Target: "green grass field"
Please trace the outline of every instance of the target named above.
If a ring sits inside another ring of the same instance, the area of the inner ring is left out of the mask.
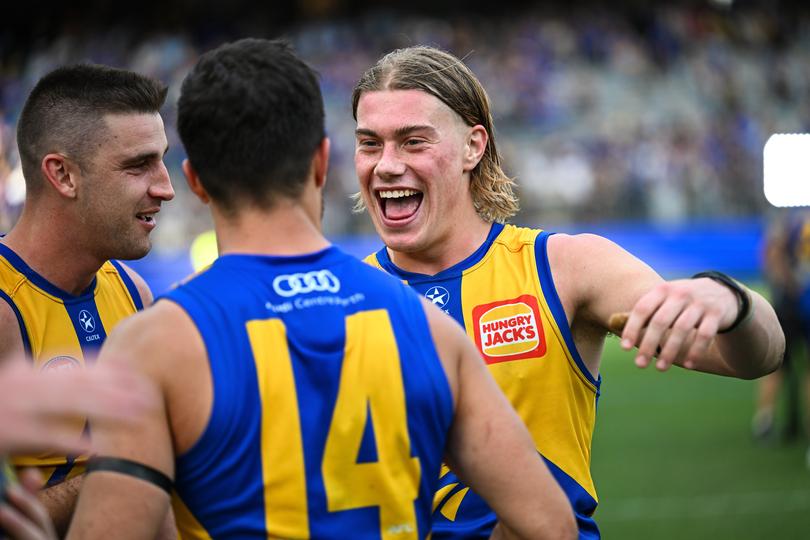
[[[603,380],[593,447],[592,468],[600,500],[596,518],[606,540],[731,539],[810,539],[810,472],[804,465],[805,443],[763,445],[754,442],[750,435],[750,421],[753,410],[755,383],[690,372],[677,368],[663,374],[653,369],[641,370],[633,365],[631,354],[621,351],[616,338],[610,338],[602,364]]]

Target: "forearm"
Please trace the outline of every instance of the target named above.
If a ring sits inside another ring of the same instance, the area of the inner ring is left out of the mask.
[[[39,501],[45,506],[54,524],[55,530],[60,538],[65,536],[75,509],[77,499],[83,480],[83,475],[69,479],[57,485],[43,489],[37,494]]]
[[[777,369],[782,361],[785,345],[785,338],[777,317],[771,305],[758,293],[751,291],[753,313],[750,319],[731,332],[717,335],[716,342],[717,348],[733,375],[741,378],[750,379],[760,377]]]

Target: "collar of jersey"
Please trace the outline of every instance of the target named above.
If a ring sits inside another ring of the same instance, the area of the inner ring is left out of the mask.
[[[97,280],[95,276],[89,286],[78,295],[74,295],[58,287],[39,274],[34,270],[18,255],[7,245],[0,243],[0,255],[7,259],[12,266],[26,277],[33,284],[48,294],[57,298],[67,303],[86,300],[88,296],[92,296],[96,286]]]
[[[305,266],[311,266],[316,264],[331,265],[344,258],[347,255],[333,244],[321,250],[298,255],[281,255],[234,253],[224,254],[214,261],[211,267],[224,266],[240,267],[247,266],[264,266],[271,265],[275,267],[284,266],[294,267]]]
[[[410,284],[418,283],[421,281],[432,281],[437,279],[452,278],[460,276],[464,271],[478,263],[486,254],[489,250],[492,244],[504,228],[504,224],[500,223],[493,223],[486,239],[481,246],[469,256],[460,262],[433,275],[424,274],[406,271],[398,267],[391,261],[386,247],[384,247],[376,253],[377,260],[385,271],[406,281]]]

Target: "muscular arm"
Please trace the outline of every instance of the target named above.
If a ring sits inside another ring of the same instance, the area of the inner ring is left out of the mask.
[[[454,394],[455,416],[448,439],[447,460],[459,477],[488,502],[503,525],[498,532],[503,538],[559,539],[576,537],[576,526],[570,504],[538,453],[526,429],[489,374],[476,349],[458,325],[444,314],[426,303],[426,309],[433,336]]]
[[[82,483],[83,476],[77,476],[54,486],[42,489],[37,493],[37,497],[49,514],[58,536],[62,539],[68,530]]]
[[[99,364],[124,364],[143,373],[159,387],[160,405],[153,409],[145,419],[124,429],[112,425],[93,430],[93,442],[97,455],[124,458],[155,468],[173,479],[174,471],[174,458],[166,408],[163,379],[160,364],[165,363],[168,341],[161,335],[170,324],[151,309],[135,315],[121,322],[106,340],[99,358]],[[169,495],[154,484],[122,474],[110,472],[92,472],[85,477],[68,538],[107,538],[112,530],[117,538],[155,538],[169,511]]]
[[[596,328],[596,332],[581,332],[592,340],[601,340],[607,330],[610,316],[614,313],[629,312],[629,318],[621,335],[623,348],[639,347],[635,363],[643,368],[650,364],[658,349],[656,368],[664,370],[673,364],[706,372],[743,378],[755,378],[774,370],[780,364],[784,345],[784,337],[773,309],[760,295],[752,291],[753,313],[751,319],[732,332],[723,334],[717,332],[729,327],[739,313],[738,298],[725,286],[707,278],[665,281],[648,266],[609,240],[593,235],[584,234],[575,236],[555,235],[549,239],[549,258],[558,291],[572,320],[572,326]],[[586,360],[594,372],[598,370],[598,356]]]
[[[204,368],[205,352],[203,343],[190,321],[178,306],[170,302],[160,303],[125,320],[111,333],[102,349],[99,364],[123,364],[144,374],[159,387],[160,405],[140,423],[124,428],[112,426],[94,430],[93,443],[98,455],[129,459],[156,469],[173,479],[175,451],[182,454],[197,441],[207,422],[211,404],[211,384],[208,370]],[[122,540],[171,536],[172,521],[167,493],[151,483],[121,474],[109,472],[93,472],[86,476],[68,538],[73,539],[109,538],[109,531],[115,531],[115,537]]]

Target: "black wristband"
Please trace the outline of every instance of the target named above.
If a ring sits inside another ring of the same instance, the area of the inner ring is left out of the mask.
[[[173,485],[172,480],[166,475],[160,471],[149,466],[127,459],[112,457],[97,456],[91,458],[86,467],[86,473],[102,471],[120,473],[146,481],[153,484],[165,491],[171,496]]]
[[[736,329],[742,322],[748,318],[752,311],[752,302],[750,294],[741,284],[729,276],[719,271],[704,271],[693,275],[691,279],[704,278],[709,278],[725,286],[733,292],[737,298],[739,310],[737,316],[730,326],[723,330],[717,330],[721,334],[728,333]]]

